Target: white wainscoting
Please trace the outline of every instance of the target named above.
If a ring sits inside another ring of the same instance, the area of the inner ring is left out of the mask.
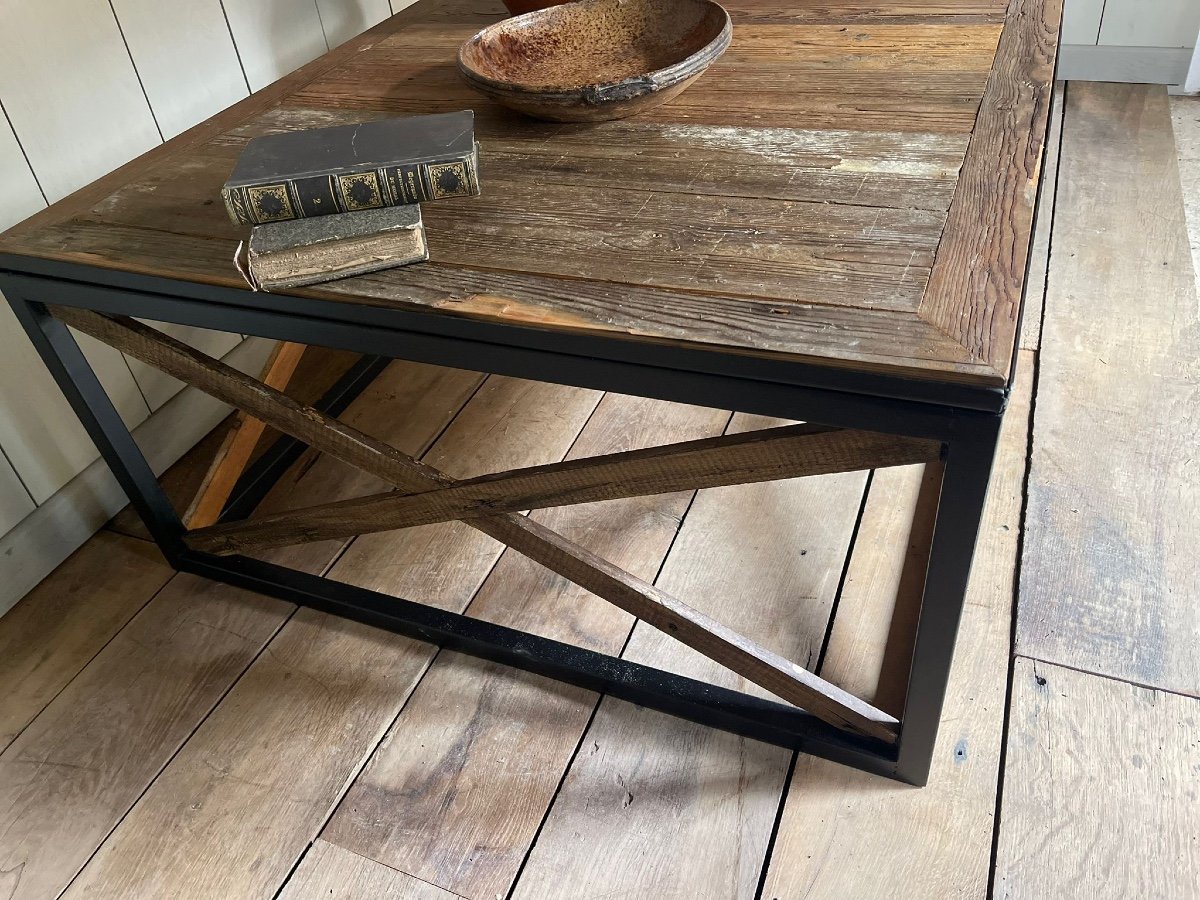
[[[4,3],[0,40],[0,231],[10,226],[286,74],[409,4],[398,0],[88,0]],[[0,299],[0,612],[4,611],[90,535],[125,501],[10,311]],[[82,337],[80,344],[157,471],[165,469],[219,421],[226,409],[205,396],[97,342]],[[240,335],[171,326],[165,329],[199,348],[254,370],[270,347],[262,341],[243,342]]]
[[[1200,0],[1065,0],[1061,50],[1057,75],[1060,80],[1092,80],[1183,85],[1187,78],[1189,64],[1200,33]]]

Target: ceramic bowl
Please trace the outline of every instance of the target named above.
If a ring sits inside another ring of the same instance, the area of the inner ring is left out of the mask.
[[[712,0],[582,0],[510,18],[482,30],[461,46],[458,57],[459,70],[470,85],[501,104],[542,120],[591,122],[623,118],[660,105],[678,95],[729,47],[733,27],[725,10]]]

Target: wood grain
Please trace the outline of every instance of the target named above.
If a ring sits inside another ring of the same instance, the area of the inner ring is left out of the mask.
[[[921,314],[1001,374],[1009,375],[1023,293],[1037,191],[1043,159],[1062,7],[1062,0],[1012,0],[997,53],[945,228],[945,232],[921,307]],[[1006,161],[998,171],[997,160]]]
[[[949,382],[1003,384],[989,366],[973,361],[961,346],[924,320],[897,311],[789,304],[606,283],[592,284],[558,277],[462,270],[428,263],[403,269],[403,283],[395,273],[353,279],[353,289],[337,282],[297,292],[346,302],[350,296],[368,305],[422,309],[489,322],[501,316],[510,322],[540,328],[572,327],[579,332],[611,337],[615,330],[630,339],[671,345],[686,340],[712,350],[770,357],[782,352],[804,362],[844,369],[879,372],[904,372],[915,378],[937,377]],[[162,260],[170,258],[174,277],[197,278],[217,270],[223,287],[241,288],[245,282],[235,270],[223,271],[236,246],[236,240],[197,242],[186,236],[92,223],[65,230],[48,228],[37,237],[47,245],[69,239],[91,266],[161,272]],[[698,319],[707,323],[706,333],[698,335],[692,326]]]
[[[1195,390],[1200,371],[1195,352],[1200,333],[1195,280],[1187,240],[1166,91],[1153,87],[1071,84],[1064,132],[1070,136],[1061,161],[1054,259],[1048,288],[1029,490],[1029,508],[1016,639],[1021,654],[1146,685],[1200,696],[1200,574],[1192,548],[1200,506],[1200,476],[1192,459],[1200,429]]]
[[[220,448],[233,421],[233,414],[185,454],[160,477],[160,485],[177,510],[184,511],[195,496],[210,467],[211,461]],[[359,354],[312,346],[302,359],[297,371],[284,392],[298,401],[310,405],[316,403],[360,358]],[[105,528],[118,533],[149,540],[149,535],[134,509],[127,507],[111,519]],[[268,429],[252,454],[251,461],[256,460],[279,434]]]
[[[0,620],[0,681],[6,688],[0,699],[0,751],[5,748],[148,601],[162,588],[173,574],[155,548],[127,537],[101,533],[82,546]]]
[[[874,708],[616,566],[533,521],[511,512],[470,518],[469,524],[667,633],[830,724],[884,740],[895,740],[897,719]],[[400,487],[453,485],[451,477],[344,423],[309,407],[302,407],[282,393],[133,320],[64,307],[51,306],[54,316],[239,408],[330,455]]]
[[[483,515],[679,491],[817,475],[936,460],[941,453],[941,442],[811,425],[794,425],[752,433],[742,433],[482,476],[447,487],[413,494],[389,493],[216,526],[188,533],[185,540],[193,549],[227,553],[414,526]]]
[[[1016,658],[995,880],[998,899],[1087,896],[1105,900],[1134,896],[1200,898],[1200,858],[1196,840],[1200,829],[1200,751],[1194,734],[1200,715],[1200,699],[1172,695],[1020,657]]]
[[[288,615],[290,607],[279,601],[185,575],[177,575],[0,755],[0,864],[11,898],[42,898],[59,894],[173,754],[180,747]]]
[[[279,895],[280,900],[358,900],[369,897],[373,900],[453,900],[458,896],[391,868],[347,851],[323,840],[316,840]]]
[[[122,896],[138,891],[157,896],[183,895],[228,900],[269,896],[277,890],[378,741],[435,654],[436,647],[305,609],[285,626],[146,793],[73,884],[67,897]],[[492,466],[559,458],[570,446],[600,397],[594,392],[498,378],[471,400],[429,454],[460,476]],[[438,547],[437,566],[414,570],[393,569],[391,582],[379,583],[376,566],[398,549],[394,544],[340,562],[328,574],[339,581],[374,578],[377,589],[459,610],[465,607],[499,553],[445,556],[460,548],[452,544]],[[229,822],[256,835],[254,841],[228,841]],[[428,549],[418,531],[410,532],[413,550]],[[440,567],[455,566],[456,577],[442,579]]]
[[[266,429],[265,423],[236,412],[234,418],[183,520],[188,528],[199,528],[212,525],[219,518],[239,479],[244,472]],[[279,341],[272,352],[260,377],[264,383],[284,392],[305,351],[305,345]]]
[[[175,576],[0,756],[0,871],[10,878],[13,898],[57,896],[294,609],[291,605],[189,576]],[[370,422],[383,436],[417,453],[434,438],[478,384],[478,375],[396,362],[352,404],[345,417],[351,424]],[[380,483],[347,466],[312,457],[300,461],[263,503],[269,509],[280,508],[299,494],[334,496]],[[317,573],[326,568],[342,548],[340,543],[309,546],[301,558],[284,551],[271,555],[274,561]],[[390,415],[378,414],[385,398]]]
[[[1037,207],[1035,232],[1030,250],[1025,299],[1019,343],[1020,349],[1037,350],[1040,344],[1041,328],[1050,262],[1052,231],[1055,209],[1059,157],[1062,151],[1062,132],[1066,101],[1066,82],[1057,82],[1054,89],[1043,164],[1042,185]]]
[[[596,188],[523,180],[497,183],[484,159],[480,177],[494,189],[468,202],[429,204],[422,213],[428,233],[454,235],[453,242],[431,242],[430,261],[442,264],[687,290],[695,289],[783,301],[855,305],[869,308],[916,309],[946,219],[942,211],[783,200],[766,197],[721,197],[663,192],[627,179],[620,186]],[[224,160],[213,160],[159,182],[148,199],[143,184],[118,193],[96,208],[94,217],[105,224],[167,229],[180,234],[229,239],[235,236],[221,205],[190,202],[197,178],[213,185],[214,193],[229,171]],[[568,210],[572,227],[562,227]]]
[[[446,652],[437,659],[324,832],[328,840],[468,896],[492,896],[509,886],[596,700],[593,694],[526,673]],[[631,617],[517,553],[505,552],[470,606],[469,615],[611,653],[618,653],[632,625]],[[646,579],[652,578],[666,554],[691,497],[690,493],[636,498],[535,512],[533,518]],[[600,404],[570,453],[571,459],[647,446],[665,439],[683,440],[721,433],[728,413],[610,394]],[[395,536],[377,535],[358,544]]]
[[[1004,384],[1014,336],[1002,320],[1020,292],[1027,233],[1017,189],[1034,179],[1044,126],[1041,108],[1057,17],[1056,0],[1020,0],[1001,24],[1000,2],[874,4],[769,2],[735,6],[735,44],[712,71],[674,101],[630,123],[606,123],[592,135],[523,120],[473,96],[453,73],[452,53],[460,41],[504,13],[493,0],[424,0],[294,75],[4,237],[0,250],[226,286],[239,284],[227,261],[238,238],[211,201],[247,128],[279,106],[364,118],[473,106],[477,109],[487,188],[477,201],[430,205],[428,216],[435,263],[318,289],[347,302],[388,302],[496,322],[802,359],[822,365],[992,387]],[[918,147],[956,148],[936,169],[887,160],[903,133]],[[135,190],[149,174],[196,172],[196,166],[212,173],[172,190]],[[658,289],[683,300],[639,317],[624,297]],[[990,257],[982,291],[962,281],[978,246]],[[816,142],[832,147],[832,156],[796,164],[797,147]],[[960,181],[961,146],[973,132],[974,159]],[[960,197],[949,239],[941,241],[950,197]],[[928,278],[940,263],[939,287],[927,292]]]
[[[1002,743],[1010,630],[1034,364],[1033,354],[1021,353],[1013,396],[1003,427],[975,557],[929,785],[917,790],[809,756],[798,757],[764,884],[763,898],[828,898],[890,896],[915,900],[933,897],[986,897]],[[879,525],[909,516],[920,498],[919,471],[897,470],[876,475],[867,503],[861,528],[850,570],[854,576],[839,604],[822,674],[887,706],[902,700],[909,658],[885,623],[895,609],[892,590],[905,584],[904,530],[892,531],[890,549],[881,550],[870,541]],[[910,627],[911,609],[901,608],[900,630]],[[900,597],[909,604],[920,598],[910,591]]]
[[[516,886],[513,897],[753,897],[791,756],[785,751],[605,698],[586,734]],[[867,477],[857,473],[767,484],[720,488],[699,493],[663,569],[659,583],[791,657],[816,663]],[[735,689],[758,692],[756,688],[638,623],[624,656]],[[739,414],[734,429],[754,429],[771,423]]]

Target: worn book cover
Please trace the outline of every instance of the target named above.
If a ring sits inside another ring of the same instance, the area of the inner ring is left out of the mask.
[[[428,259],[428,249],[419,206],[414,204],[355,213],[275,223],[254,227],[249,241],[247,257],[249,278],[261,290],[284,289],[369,273]]]
[[[257,225],[479,194],[478,155],[473,126],[473,111],[468,111],[401,118],[262,136],[248,142],[221,194],[234,223]]]

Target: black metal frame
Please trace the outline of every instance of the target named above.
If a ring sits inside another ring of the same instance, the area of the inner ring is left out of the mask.
[[[169,562],[176,568],[612,695],[677,716],[830,759],[916,785],[927,780],[1007,390],[903,379],[594,335],[567,335],[530,327],[502,325],[385,306],[247,292],[74,265],[0,256],[0,286],[27,333]],[[892,745],[837,730],[799,709],[445,611],[243,557],[206,554],[185,548],[181,521],[66,326],[47,312],[47,303],[356,351],[383,358],[399,358],[727,409],[941,440],[945,447],[944,475],[899,740]]]

